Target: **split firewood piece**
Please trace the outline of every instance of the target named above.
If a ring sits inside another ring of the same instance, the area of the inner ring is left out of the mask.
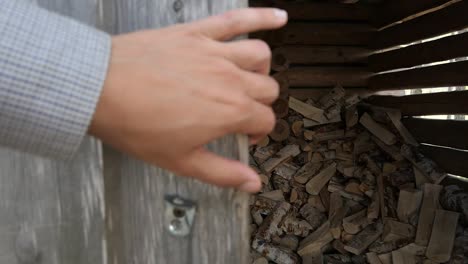
[[[282,222],[281,227],[285,234],[288,234],[297,236],[301,237],[305,237],[309,234],[312,229],[312,227],[307,221],[298,219],[297,218],[292,216],[293,215],[288,215]]]
[[[387,115],[406,143],[417,147],[419,144],[405,126],[402,124],[401,119],[401,111],[397,109],[392,109],[387,111],[386,110]]]
[[[308,162],[295,173],[293,177],[295,181],[299,183],[304,184],[305,184],[314,174],[315,176],[322,166],[322,163],[318,163]]]
[[[303,133],[305,139],[311,141],[309,140],[313,140],[313,136],[317,133],[315,131],[309,130],[304,130]],[[304,123],[303,124],[304,126]]]
[[[372,200],[367,210],[367,218],[371,219],[375,219],[379,218],[380,208],[380,196],[378,191],[372,195]]]
[[[324,205],[320,196],[318,195],[310,195],[307,203],[311,205],[318,210],[323,213],[327,212],[327,211]]]
[[[289,105],[287,100],[283,98],[279,97],[272,105],[272,108],[277,118],[283,118],[287,116],[289,111]]]
[[[251,215],[253,222],[257,225],[261,225],[263,222],[263,218],[260,212],[260,211],[251,210]],[[256,227],[255,225],[255,229],[257,229]]]
[[[342,86],[336,86],[327,94],[320,98],[318,102],[319,106],[323,109],[326,109],[337,103],[344,98],[346,93]]]
[[[354,142],[354,147],[353,152],[356,156],[361,154],[364,153],[372,151],[375,147],[375,143],[370,140],[370,135],[366,133],[360,133],[356,138]]]
[[[258,195],[260,197],[262,197],[270,199],[276,201],[285,201],[283,193],[281,190],[275,190],[273,191],[265,192]]]
[[[421,188],[425,183],[429,183],[431,182],[417,167],[413,165],[413,171],[415,179],[415,184],[417,188]]]
[[[309,194],[314,195],[318,195],[320,191],[330,180],[336,173],[336,163],[332,162],[329,166],[324,169],[307,182],[306,186],[306,190]]]
[[[281,190],[284,193],[289,193],[291,188],[291,184],[290,186],[291,181],[280,176],[275,174],[273,174],[271,178],[271,183],[273,187],[273,189],[277,190]]]
[[[389,253],[381,254],[378,255],[379,258],[382,263],[383,264],[393,264],[392,259],[392,254],[390,251]]]
[[[401,222],[411,224],[415,226],[417,225],[420,207],[422,202],[423,194],[421,190],[409,189],[404,190],[400,190],[397,211],[398,218]]]
[[[399,248],[403,250],[406,252],[410,253],[411,255],[418,256],[424,256],[426,252],[426,247],[422,246],[420,246],[414,243],[411,243]]]
[[[320,227],[308,236],[301,241],[299,245],[298,251],[297,253],[302,256],[308,255],[320,250],[320,251],[327,245],[333,241],[333,238],[330,232],[330,222],[328,221],[323,223]]]
[[[339,182],[332,178],[329,182],[328,184],[327,191],[331,193],[335,193],[335,192],[340,194],[343,190],[344,191],[345,186],[343,185]]]
[[[329,119],[327,119],[325,115],[322,115],[322,116],[317,119],[319,120],[314,120],[306,118],[303,119],[304,127],[305,128],[309,128],[321,125],[328,124],[337,123],[342,121],[341,116],[342,115],[336,115]]]
[[[300,147],[302,151],[309,152],[313,150],[313,144],[306,141],[302,139],[298,139],[296,140],[295,140]]]
[[[435,215],[437,209],[440,209],[439,198],[442,186],[433,184],[423,184],[423,198],[421,208],[419,215],[418,224],[415,241],[416,244],[423,246],[427,246],[429,242],[431,235]]]
[[[264,215],[270,214],[278,204],[278,201],[272,200],[272,199],[260,196],[257,196],[255,199],[254,203],[252,205],[252,210],[257,211],[262,214],[266,214]]]
[[[437,262],[433,261],[429,259],[424,259],[422,263],[423,264],[440,264]]]
[[[276,167],[273,171],[273,173],[282,177],[289,180],[292,179],[293,175],[295,175],[299,168],[298,166],[291,162],[285,162],[280,165]]]
[[[299,263],[300,258],[291,250],[283,247],[278,246],[268,243],[257,243],[256,247],[255,248],[258,252],[270,260],[276,263],[292,264],[296,264]],[[257,239],[254,239],[254,243],[255,241]]]
[[[328,190],[327,186],[324,186],[320,192],[319,195],[322,203],[325,209],[325,212],[329,212],[330,206],[330,192],[328,192]]]
[[[275,141],[280,142],[286,140],[290,135],[290,128],[288,122],[282,119],[278,119],[273,130],[269,135],[270,138]]]
[[[382,173],[382,172],[381,168],[377,165],[376,161],[371,157],[370,158],[369,154],[365,153],[360,156],[360,160],[366,162],[367,167],[373,174],[377,175]]]
[[[326,215],[312,205],[308,203],[307,203],[303,205],[299,211],[299,214],[310,224],[311,228],[312,231],[316,230],[319,227],[327,220]]]
[[[413,240],[411,239],[399,239],[397,240],[389,241],[385,242],[380,240],[376,241],[369,246],[368,251],[378,253],[376,254],[388,253],[392,251],[396,250],[405,246]]]
[[[278,152],[279,148],[279,146],[275,144],[272,144],[265,147],[257,147],[253,155],[253,159],[259,164],[261,164],[263,163],[270,158],[276,153]]]
[[[283,148],[272,157],[270,158],[262,164],[262,168],[268,173],[270,173],[275,168],[287,160],[300,154],[301,152],[299,146],[294,144],[295,145],[288,145]]]
[[[425,176],[433,182],[431,183],[439,184],[447,175],[435,162],[428,158],[423,155],[417,148],[406,145],[401,146],[401,152],[403,156],[407,159]]]
[[[335,239],[332,243],[332,247],[337,251],[342,254],[348,254],[348,253],[344,248],[345,244],[340,240],[339,239]]]
[[[342,148],[337,148],[339,149],[335,150],[336,154],[336,159],[339,160],[344,161],[348,161],[352,162],[354,157],[353,158],[353,154],[349,152],[343,151]]]
[[[362,191],[360,189],[360,182],[359,182],[355,180],[350,180],[346,185],[344,191],[348,192],[362,197],[364,195]]]
[[[345,137],[345,131],[343,130],[334,130],[336,131],[332,131],[317,133],[313,136],[313,140],[316,142],[321,142],[330,140],[334,140],[341,139]]]
[[[293,134],[297,137],[301,135],[302,135],[303,131],[304,125],[303,121],[298,121],[300,120],[296,121],[292,124],[291,128],[293,132]]]
[[[256,259],[251,263],[254,264],[268,264],[268,260],[267,259],[263,257],[260,257]]]
[[[322,156],[324,161],[335,160],[336,158],[336,152],[333,150],[329,150],[331,151],[327,151],[321,152],[321,156]]]
[[[419,261],[420,257],[415,256],[401,249],[397,249],[399,250],[392,251],[392,259],[393,263],[410,264],[415,264],[420,263]]]
[[[367,209],[364,209],[343,219],[343,228],[347,233],[352,234],[356,234],[366,227],[367,226],[372,223],[372,220],[368,219],[367,216]]]
[[[287,214],[290,208],[290,204],[285,202],[280,202],[275,208],[264,220],[258,229],[255,238],[257,238],[256,243],[253,243],[253,248],[257,248],[259,243],[267,241],[271,241],[273,235],[282,235],[282,230],[280,227],[280,223]]]
[[[401,161],[405,159],[404,158],[402,154],[400,153],[400,149],[397,147],[393,145],[387,145],[376,137],[373,136],[372,139],[381,150],[382,150],[395,160],[397,161]]]
[[[337,103],[330,107],[325,110],[324,115],[327,120],[332,120],[336,118],[336,117],[341,115],[341,110],[343,106],[343,104],[339,102],[337,102]]]
[[[444,263],[450,260],[451,255],[454,244],[459,213],[443,210],[436,210],[433,228],[429,244],[426,253],[426,257],[431,260],[440,263]]]
[[[341,196],[351,201],[357,202],[361,202],[367,199],[362,195],[359,195],[345,191],[346,190],[341,190],[337,192],[339,192]]]
[[[360,264],[365,264],[365,262],[363,263],[359,261],[361,260],[355,259],[348,254],[326,254],[328,255],[324,255],[324,263],[329,264],[355,264],[353,263]]]
[[[414,226],[411,225],[406,223],[402,223],[391,219],[387,219],[385,222],[382,237],[383,241],[391,241],[409,238],[413,238],[415,235],[416,230],[415,230]]]
[[[322,115],[323,117],[324,110],[318,108],[303,102],[293,97],[289,97],[289,108],[290,108],[300,114],[309,119],[315,120],[320,122],[322,119]]]
[[[322,250],[316,250],[315,252],[302,256],[302,264],[323,264],[324,262],[323,257]]]
[[[386,144],[391,145],[395,144],[397,140],[396,136],[392,133],[386,128],[375,121],[374,121],[370,115],[366,113],[364,113],[360,120],[360,123],[370,132]]]
[[[297,236],[293,235],[284,235],[286,236],[282,237],[278,243],[280,246],[285,247],[294,251],[297,250],[297,249],[299,245],[299,239]]]
[[[359,95],[355,94],[350,96],[346,98],[345,99],[345,107],[348,108],[352,107],[356,105],[361,101],[361,97]]]
[[[345,250],[356,255],[361,255],[369,246],[371,244],[381,235],[383,231],[383,227],[381,223],[377,222],[368,226],[363,230],[353,237],[352,241],[347,242],[345,246]]]
[[[355,126],[359,121],[359,116],[356,106],[355,108],[354,106],[347,109],[346,108],[345,117],[346,128],[351,128]]]
[[[343,199],[339,193],[332,193],[330,196],[330,206],[328,218],[330,223],[330,231],[332,235],[335,239],[339,239],[341,237],[342,227],[342,221],[344,218],[348,210],[348,208]]]
[[[387,216],[385,202],[385,188],[384,184],[383,177],[382,173],[378,173],[380,174],[377,174],[377,184],[379,197],[381,217],[382,219],[386,217]]]
[[[369,264],[383,264],[376,253],[372,252],[368,252],[367,254],[366,252],[366,257]]]
[[[264,138],[259,141],[256,145],[258,147],[265,147],[269,145],[270,141],[269,137],[267,136],[264,137]]]

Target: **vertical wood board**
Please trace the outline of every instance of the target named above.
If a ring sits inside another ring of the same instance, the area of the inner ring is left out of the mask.
[[[167,171],[151,166],[105,147],[104,154],[104,171],[107,212],[106,226],[108,242],[108,256],[111,264],[128,264],[191,263],[195,264],[210,263],[246,263],[249,251],[248,212],[248,195],[237,191],[213,187],[188,178],[179,177]],[[104,0],[103,10],[104,14],[103,27],[110,33],[121,33],[135,31],[140,29],[164,27],[172,24],[186,22],[246,5],[246,1],[216,1],[212,0],[200,1],[132,0],[122,0],[108,1]],[[195,202],[197,206],[192,232],[187,237],[176,237],[169,232],[164,220],[164,195],[177,195]],[[229,158],[247,160],[247,141],[245,137],[229,136],[208,145],[209,149]]]

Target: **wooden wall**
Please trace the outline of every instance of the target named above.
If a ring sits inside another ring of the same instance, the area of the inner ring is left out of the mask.
[[[87,138],[83,143],[76,158],[70,162],[53,161],[5,149],[0,149],[0,263],[17,264],[76,264],[91,263],[96,264],[217,263],[246,263],[248,255],[248,194],[209,186],[190,179],[177,177],[167,171],[154,167],[102,146],[97,140]],[[241,0],[170,1],[160,0],[98,0],[94,1],[54,0],[38,0],[40,5],[115,34],[147,28],[156,28],[189,21],[247,5]],[[167,231],[168,224],[165,218],[165,195],[177,195],[196,203],[196,211],[191,233],[184,237],[175,237]],[[247,161],[247,137],[232,135],[209,145],[210,149],[227,157]]]

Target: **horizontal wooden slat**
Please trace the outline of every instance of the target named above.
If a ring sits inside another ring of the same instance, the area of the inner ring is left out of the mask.
[[[279,71],[287,69],[292,64],[312,65],[331,64],[347,64],[366,63],[367,59],[370,54],[370,50],[362,47],[340,46],[309,46],[296,45],[292,46],[285,46],[277,48],[273,51],[272,62],[271,66],[273,70]]]
[[[363,67],[295,67],[282,72],[279,72],[273,76],[277,79],[281,79],[282,90],[286,89],[284,85],[288,87],[318,87],[322,88],[327,87],[333,87],[337,85],[340,85],[344,87],[367,87],[367,79],[372,74]]]
[[[386,1],[380,6],[376,15],[373,20],[375,25],[382,27],[393,23],[401,20],[405,18],[418,13],[441,5],[446,3],[451,0],[389,0],[391,1]]]
[[[452,185],[456,185],[466,192],[468,192],[468,178],[463,178],[455,176],[448,175],[440,184],[444,186]]]
[[[421,145],[421,150],[425,155],[433,160],[444,170],[448,173],[460,176],[468,177],[468,152],[447,148],[438,147],[425,145]]]
[[[368,102],[375,105],[393,108],[397,108],[401,110],[403,115],[412,116],[447,114],[468,114],[468,91],[453,91],[455,92],[450,92],[426,94],[403,96],[373,96],[367,99]]]
[[[468,33],[465,33],[447,37],[433,41],[427,42],[385,52],[372,55],[369,59],[371,67],[374,71],[378,72],[402,68],[407,68],[429,63],[448,60],[450,59],[468,56]]]
[[[413,42],[441,35],[450,32],[463,29],[468,26],[468,1],[461,1],[435,12],[427,14],[406,22],[390,27],[379,32],[372,44],[372,47],[378,49],[383,49]]]
[[[327,94],[331,91],[332,88],[292,88],[288,90],[287,95],[289,95],[293,97],[298,99],[305,100],[310,98],[316,100]],[[346,89],[346,95],[349,96],[356,94],[357,94],[363,97],[366,97],[370,92],[368,89],[364,88],[353,88],[351,89]]]
[[[443,87],[454,86],[463,86],[468,85],[468,61],[461,61],[459,62],[447,63],[428,67],[424,67],[401,71],[375,75],[371,78],[369,84],[371,89],[376,90],[397,90],[423,88]]]
[[[375,31],[370,25],[363,23],[313,23],[291,22],[284,27],[278,30],[258,32],[250,35],[251,38],[257,38],[265,40],[269,44],[274,47],[284,45],[302,44],[307,45],[368,45]]]
[[[251,7],[275,7],[283,9],[288,12],[289,19],[298,20],[332,21],[339,21],[343,20],[356,21],[368,21],[373,11],[371,6],[367,5],[352,5],[336,3],[325,3],[305,1],[301,2],[297,1],[289,1],[289,2],[278,0],[254,0],[249,2]]]
[[[422,118],[404,118],[402,121],[418,142],[461,149],[468,149],[468,121],[448,120],[438,120]]]

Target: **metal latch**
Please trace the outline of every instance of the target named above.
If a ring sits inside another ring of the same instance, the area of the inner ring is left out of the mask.
[[[168,231],[172,234],[176,236],[186,236],[190,234],[196,210],[196,204],[192,201],[182,198],[177,195],[165,195],[165,225]]]

